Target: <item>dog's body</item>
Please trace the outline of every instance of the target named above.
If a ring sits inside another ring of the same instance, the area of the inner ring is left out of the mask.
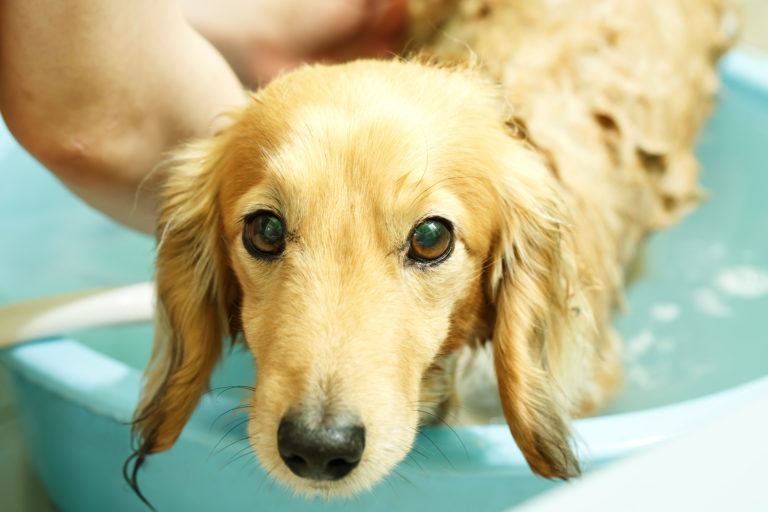
[[[619,344],[610,322],[620,304],[627,275],[633,269],[643,241],[650,232],[669,226],[696,205],[700,197],[697,162],[693,153],[697,131],[710,111],[718,85],[713,62],[733,41],[735,16],[731,5],[720,0],[620,1],[546,0],[531,2],[509,1],[453,1],[427,0],[411,3],[414,45],[439,62],[463,61],[471,51],[485,73],[499,83],[510,111],[510,129],[534,147],[546,161],[570,210],[579,258],[579,271],[597,332],[582,332],[588,353],[581,369],[576,366],[573,355],[564,355],[572,375],[558,378],[571,406],[572,415],[590,414],[610,397],[620,381]],[[444,23],[435,31],[434,19]]]
[[[264,467],[295,489],[333,494],[354,492],[372,485],[409,451],[418,423],[455,410],[456,355],[461,348],[492,341],[501,405],[511,431],[534,471],[549,478],[578,475],[578,465],[569,444],[567,422],[571,417],[592,411],[613,394],[620,381],[619,342],[610,324],[631,263],[647,233],[675,221],[698,200],[693,143],[717,87],[713,64],[728,43],[723,30],[723,0],[635,0],[504,2],[412,1],[414,23],[411,42],[425,54],[417,61],[361,61],[341,66],[304,68],[280,78],[261,91],[220,136],[190,146],[173,158],[160,220],[157,279],[161,321],[149,382],[135,424],[143,442],[136,457],[170,447],[191,413],[220,354],[223,333],[243,334],[259,368],[248,435]],[[439,18],[448,14],[442,29],[418,20]]]

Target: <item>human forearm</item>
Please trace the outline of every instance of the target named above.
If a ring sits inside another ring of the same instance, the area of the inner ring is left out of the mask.
[[[217,115],[245,101],[241,86],[221,56],[187,25],[175,3],[167,1],[96,2],[84,0],[3,0],[0,4],[0,108],[12,132],[26,148],[88,202],[125,223],[148,231],[153,229],[154,199],[151,186],[136,196],[137,187],[168,150],[182,139],[212,133]]]

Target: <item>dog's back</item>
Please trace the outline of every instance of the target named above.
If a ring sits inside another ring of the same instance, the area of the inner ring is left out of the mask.
[[[411,0],[415,28],[407,46],[443,61],[466,60],[473,53],[480,66],[501,84],[509,104],[513,129],[522,130],[529,141],[543,152],[559,178],[581,196],[615,197],[613,235],[636,240],[649,230],[669,225],[696,204],[698,199],[697,166],[692,151],[699,128],[710,111],[718,83],[714,63],[731,44],[737,31],[736,10],[731,0],[540,0],[525,2],[507,0]],[[620,252],[625,258],[635,252],[634,243]]]

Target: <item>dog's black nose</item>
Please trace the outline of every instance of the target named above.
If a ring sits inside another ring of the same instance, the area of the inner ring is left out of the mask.
[[[346,476],[358,465],[365,447],[365,428],[361,425],[350,423],[337,424],[333,426],[309,428],[289,417],[284,417],[279,426],[277,434],[279,452],[283,460],[292,472],[301,477],[316,480],[338,480]]]

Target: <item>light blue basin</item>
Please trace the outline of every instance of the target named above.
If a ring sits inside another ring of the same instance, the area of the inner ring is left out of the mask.
[[[734,53],[723,64],[724,85],[718,110],[701,137],[699,153],[704,165],[703,181],[712,198],[680,226],[656,235],[649,246],[645,273],[629,293],[629,313],[618,321],[626,340],[627,380],[622,395],[603,416],[576,421],[576,434],[587,469],[688,431],[768,389],[768,168],[768,61]],[[390,477],[371,492],[349,501],[305,502],[266,477],[244,442],[243,414],[226,413],[238,404],[242,394],[234,390],[207,394],[174,449],[150,458],[139,479],[146,495],[160,511],[263,510],[381,510],[503,510],[557,484],[532,477],[505,426],[424,429],[415,452]],[[151,326],[143,325],[88,331],[26,345],[2,354],[12,370],[25,433],[34,464],[53,501],[64,511],[146,510],[122,479],[121,466],[130,452],[128,423],[138,398],[140,374],[150,351]],[[13,142],[7,132],[0,130],[0,303],[79,289],[127,284],[152,277],[153,241],[119,227],[77,201]],[[247,353],[230,353],[211,386],[252,384],[253,368]]]

